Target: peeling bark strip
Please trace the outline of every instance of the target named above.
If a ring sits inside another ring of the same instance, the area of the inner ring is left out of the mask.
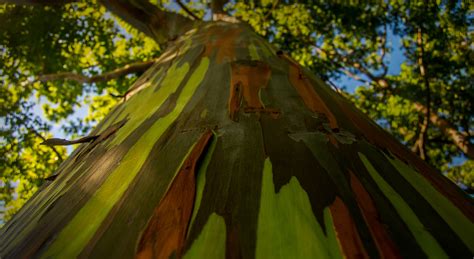
[[[313,87],[308,81],[303,74],[298,64],[285,55],[282,56],[289,62],[289,78],[291,83],[295,88],[305,104],[312,112],[321,113],[325,115],[328,119],[330,125],[332,129],[339,128],[336,117],[334,115],[329,109],[323,100],[318,94]]]
[[[194,146],[181,167],[165,196],[156,209],[146,228],[140,240],[136,256],[136,258],[168,258],[173,255],[180,257],[182,254],[188,226],[192,213],[194,202],[196,183],[196,165],[209,141],[212,136],[212,131],[208,129],[201,137]]]
[[[343,253],[346,258],[369,258],[367,253],[362,242],[358,233],[357,228],[348,209],[342,200],[338,197],[336,197],[335,201],[330,207],[330,211],[333,219],[335,231],[336,231],[339,244]]]
[[[81,138],[73,140],[69,140],[57,138],[50,138],[45,140],[44,142],[40,143],[40,145],[53,146],[64,146],[77,144],[91,142],[98,138],[98,136],[86,136]]]
[[[266,88],[271,76],[271,69],[266,63],[259,61],[240,60],[231,63],[231,85],[228,105],[229,113],[229,117],[234,121],[239,121],[237,116],[241,105],[242,99],[243,98],[245,106],[244,111],[247,113],[268,113],[274,117],[278,117],[279,111],[275,109],[266,109],[260,98],[260,94],[261,88]]]
[[[372,235],[372,237],[374,240],[381,258],[401,258],[401,257],[396,246],[388,234],[382,222],[380,222],[379,216],[377,210],[373,201],[369,194],[365,189],[363,185],[355,175],[350,171],[350,181],[352,189],[358,205],[361,211],[367,226]]]

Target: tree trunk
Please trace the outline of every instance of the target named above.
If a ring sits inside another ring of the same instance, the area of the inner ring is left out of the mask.
[[[276,53],[275,49],[244,25],[215,22],[206,23],[178,38],[162,56],[131,88],[126,100],[115,108],[93,133],[100,136],[92,142],[82,145],[62,165],[55,180],[46,184],[1,231],[0,248],[2,258],[44,257],[143,258],[155,257],[216,258],[251,258],[402,257],[416,258],[437,257],[470,258],[474,250],[473,203],[453,184],[409,151],[319,79],[310,74],[283,53]]]

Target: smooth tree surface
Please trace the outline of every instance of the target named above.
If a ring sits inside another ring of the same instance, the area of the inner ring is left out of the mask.
[[[147,45],[145,35],[158,43],[160,55],[106,72],[102,66],[82,73],[62,71],[67,65],[55,73],[42,73],[27,54],[30,49],[26,46],[18,55],[25,55],[25,63],[13,62],[28,80],[23,91],[7,88],[13,103],[8,121],[42,137],[41,141],[15,149],[40,148],[62,157],[61,145],[82,143],[41,186],[38,192],[0,231],[0,254],[5,258],[30,257],[121,257],[158,258],[177,257],[202,258],[242,257],[246,258],[407,257],[469,257],[474,252],[474,234],[472,202],[465,193],[427,163],[427,128],[437,127],[454,146],[469,156],[470,148],[467,135],[458,127],[453,132],[445,129],[454,126],[432,111],[431,104],[412,99],[414,109],[420,110],[419,132],[415,135],[413,152],[353,106],[344,92],[336,91],[311,72],[317,65],[327,68],[320,73],[336,73],[340,68],[330,71],[327,60],[303,68],[305,57],[279,49],[257,34],[266,34],[247,17],[254,13],[245,9],[255,3],[235,3],[233,18],[221,9],[225,2],[214,0],[211,4],[213,22],[199,21],[202,14],[178,1],[190,18],[164,10],[146,1],[122,1],[108,0],[99,2],[129,26],[141,32],[132,46]],[[100,89],[114,89],[114,107],[88,136],[71,140],[44,137],[34,127],[41,123],[14,109],[26,109],[25,97],[56,80],[68,79],[77,97],[86,85]],[[96,64],[112,62],[115,53],[106,53],[118,45],[130,52],[126,44],[134,38],[126,33],[121,44],[116,40],[104,39],[110,46],[100,55],[91,50],[102,47],[92,42],[89,52]],[[282,11],[295,10],[305,5],[262,1],[253,12],[267,8],[262,25],[271,15],[277,22]],[[379,84],[390,98],[397,95],[397,81],[383,75],[370,81],[369,91]],[[120,90],[119,85],[100,86],[113,78],[146,70],[127,90]],[[427,78],[426,46],[417,58],[420,83],[428,81],[422,89],[429,90],[436,80]],[[300,26],[311,26],[288,19],[286,25],[306,39],[293,39],[293,43],[306,44],[316,35],[301,30]],[[374,64],[368,61],[356,65],[364,56],[356,55],[331,64],[354,63],[351,69]],[[39,12],[60,12],[59,22],[70,16],[44,2]],[[88,18],[93,11],[80,4],[61,3],[74,10],[82,8]],[[5,9],[36,12],[31,6],[17,8],[6,4]],[[103,26],[109,18],[98,15],[95,27]],[[279,42],[287,37],[272,36],[278,46],[292,45]],[[388,22],[369,19],[367,24],[376,23],[375,28]],[[79,38],[88,32],[86,26],[77,30]],[[253,27],[239,21],[236,17],[250,21]],[[423,47],[423,30],[417,30]],[[381,10],[373,7],[372,18]],[[15,80],[13,68],[10,73],[9,80]],[[35,68],[41,75],[31,78]],[[384,11],[400,8],[394,4]],[[34,1],[20,1],[27,4],[39,4]],[[272,28],[278,35],[278,22]],[[81,22],[72,22],[70,26],[80,26]],[[103,31],[102,37],[107,38],[108,29]],[[460,143],[455,134],[464,136]],[[78,51],[76,63],[83,53]],[[57,54],[60,60],[66,51]],[[451,80],[463,80],[459,75]],[[402,28],[410,33],[408,25]]]

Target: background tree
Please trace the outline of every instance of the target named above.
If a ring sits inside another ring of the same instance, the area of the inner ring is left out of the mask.
[[[96,113],[84,121],[88,124],[74,123],[65,128],[69,133],[82,135],[87,127],[106,114],[108,109],[115,103],[121,103],[104,122],[91,133],[87,140],[93,139],[92,143],[81,148],[62,167],[59,172],[78,168],[73,175],[86,175],[95,170],[93,165],[103,161],[97,161],[98,157],[88,154],[93,151],[96,155],[106,152],[103,148],[111,144],[116,145],[127,138],[124,132],[128,132],[144,119],[138,114],[125,118],[120,109],[133,112],[123,107],[133,107],[133,98],[137,93],[150,92],[143,89],[157,83],[167,86],[174,79],[178,85],[180,80],[187,80],[193,85],[200,82],[202,74],[196,72],[187,74],[186,66],[181,66],[172,62],[174,56],[185,57],[179,64],[188,64],[193,71],[200,71],[202,63],[197,64],[196,46],[190,47],[190,42],[207,46],[204,56],[210,55],[209,49],[215,49],[218,64],[221,45],[219,40],[207,42],[198,36],[179,36],[188,29],[195,27],[204,32],[208,30],[212,33],[216,33],[212,27],[198,26],[200,17],[206,14],[204,3],[192,3],[188,6],[178,2],[189,19],[167,12],[162,12],[164,3],[155,3],[156,5],[141,1],[127,3],[112,1],[102,1],[112,12],[122,18],[135,29],[125,26],[125,31],[117,26],[127,24],[122,21],[115,21],[110,14],[106,13],[104,8],[98,5],[73,4],[53,7],[38,7],[5,5],[3,10],[5,29],[3,40],[5,46],[4,57],[6,61],[4,93],[9,97],[5,102],[5,121],[11,125],[14,131],[5,131],[5,165],[4,188],[5,201],[12,201],[12,183],[19,180],[21,184],[20,192],[23,188],[41,184],[48,172],[40,169],[44,164],[37,165],[27,161],[40,160],[29,153],[45,158],[62,160],[64,150],[52,145],[62,140],[47,140],[41,133],[48,130],[48,126],[27,112],[32,100],[32,94],[36,94],[37,98],[46,97],[44,112],[49,120],[57,122],[67,118],[79,102],[78,98],[87,99],[91,95],[108,93],[93,100],[91,107]],[[418,4],[411,6],[402,6],[389,2],[384,5],[370,6],[353,6],[349,4],[326,4],[300,1],[296,3],[288,2],[237,2],[226,7],[235,17],[226,16],[219,1],[212,3],[213,17],[234,22],[236,17],[249,22],[255,30],[291,55],[302,64],[315,71],[330,84],[343,74],[365,83],[366,87],[357,91],[353,99],[356,103],[383,125],[384,124],[408,145],[413,146],[413,150],[423,159],[428,160],[439,167],[447,165],[453,157],[463,153],[467,156],[472,156],[469,127],[472,122],[469,99],[472,92],[465,88],[470,75],[468,59],[464,59],[463,54],[470,52],[469,48],[454,49],[452,54],[438,52],[442,50],[451,51],[447,44],[441,43],[437,44],[436,39],[440,35],[456,44],[461,40],[469,40],[468,29],[471,23],[467,18],[467,8],[461,3],[453,5],[449,3],[433,4]],[[250,42],[248,57],[250,63],[232,63],[232,69],[245,69],[264,77],[251,79],[265,85],[269,78],[265,79],[269,69],[254,60],[264,60],[273,66],[283,68],[279,60],[283,60],[289,69],[288,75],[292,85],[296,87],[305,104],[319,117],[321,113],[325,114],[315,123],[320,126],[318,132],[325,132],[326,136],[337,149],[341,145],[352,145],[364,138],[383,150],[387,150],[416,168],[428,180],[410,178],[409,181],[425,199],[428,195],[424,190],[433,190],[428,187],[422,187],[425,180],[436,186],[435,197],[439,192],[450,199],[446,204],[453,203],[455,207],[447,210],[468,226],[470,220],[454,211],[460,210],[462,214],[469,216],[470,210],[463,205],[463,196],[434,175],[425,175],[431,171],[424,164],[420,164],[391,142],[387,140],[390,144],[382,144],[380,131],[372,131],[372,127],[356,113],[352,114],[350,108],[340,98],[326,92],[319,81],[302,71],[296,63],[283,52],[278,52],[245,29],[243,42]],[[443,214],[440,219],[422,223],[434,226],[441,222],[443,226],[435,230],[437,240],[430,238],[421,241],[421,237],[415,235],[414,237],[403,236],[405,232],[420,233],[414,228],[421,225],[415,222],[406,223],[410,231],[401,230],[400,236],[394,238],[395,242],[402,247],[402,251],[415,251],[439,255],[447,252],[463,254],[472,247],[465,237],[471,227],[464,230],[454,223],[455,219]],[[391,247],[374,249],[374,245],[383,240],[368,236],[374,235],[373,229],[367,230],[365,225],[360,222],[361,218],[353,199],[363,199],[360,197],[347,196],[348,189],[340,175],[328,182],[336,183],[337,194],[324,192],[327,195],[323,204],[337,207],[331,213],[333,218],[346,210],[345,206],[349,206],[350,219],[356,221],[357,229],[363,235],[362,239],[363,247],[359,247],[352,252],[374,255],[382,253],[395,254]],[[370,165],[379,154],[367,146],[355,144],[355,150],[371,153],[369,159],[363,154],[359,156],[363,164],[342,166],[345,173],[350,172],[347,179],[354,179],[370,175],[381,189],[388,190],[392,187],[403,194],[403,200],[411,192],[400,189],[403,185],[396,176],[388,187],[376,175],[378,170],[385,170],[391,175],[396,167],[405,178],[410,177],[405,174],[410,169],[391,157],[377,157],[393,165],[393,169],[383,169],[378,165]],[[35,208],[50,194],[60,203],[66,201],[62,196],[66,193],[81,193],[61,184],[72,179],[68,176],[60,178],[60,182],[54,181],[56,175],[49,178],[54,183],[44,185],[43,190],[25,211],[17,217],[17,227],[23,225],[18,220],[28,218],[26,211],[34,212],[30,217],[38,217],[42,215],[51,215],[51,211]],[[391,33],[399,34],[406,40],[405,46],[407,61],[399,76],[388,73],[387,54],[391,51],[387,44],[387,35]],[[213,144],[209,144],[210,138],[214,144],[222,132],[219,128],[215,128],[213,135],[209,131],[200,138],[195,147],[189,150],[190,157],[184,163],[189,163],[189,168],[196,169],[200,153],[207,147],[212,148]],[[248,113],[255,113],[263,118],[270,116],[275,120],[281,115],[278,109],[265,108],[253,103],[244,87],[243,97],[248,106],[241,112]],[[354,159],[352,151],[335,151],[329,148],[323,153],[313,150],[314,139],[296,133],[291,136],[294,140],[306,143],[316,157],[332,154],[339,159],[346,156]],[[39,21],[52,20],[44,18],[51,14],[60,24],[54,32],[36,30]],[[230,119],[236,121],[239,115],[240,99],[229,98]],[[455,95],[444,105],[441,96],[450,87],[456,87],[463,96]],[[461,167],[457,167],[449,174],[457,178],[462,177],[468,185],[469,174]],[[239,226],[238,223],[229,222],[234,216],[228,216],[219,206],[215,208],[217,215],[223,215],[227,226]],[[72,221],[70,229],[64,228],[61,235],[66,235],[80,225],[76,219],[82,214],[81,210]],[[23,32],[26,36],[36,39],[25,42],[15,42],[15,33],[19,31]],[[338,170],[334,160],[328,159],[325,164],[320,160],[324,169],[328,171]],[[131,88],[126,88],[134,78],[154,64],[158,65],[149,70]],[[343,254],[351,253],[344,245],[358,245],[350,242],[359,241],[355,240],[339,240]],[[422,206],[415,213],[427,213],[425,202],[415,198],[412,205]],[[270,160],[263,162],[264,180],[268,180],[268,172],[272,172]],[[294,175],[297,182],[289,182],[291,188],[296,188],[307,175],[301,172],[301,175]],[[178,177],[168,191],[161,204],[166,204],[167,197],[172,197],[173,187],[182,180]],[[445,64],[451,68],[445,70],[438,63],[457,54],[460,56]],[[310,194],[311,206],[316,206],[314,190],[305,186],[304,190]],[[157,55],[166,42],[170,47],[160,60],[156,60]],[[33,141],[33,137],[47,143],[50,148],[45,147],[37,148]],[[207,217],[198,213],[196,224],[202,228],[206,226],[203,221]],[[420,246],[408,248],[403,240],[415,239]],[[147,253],[150,248],[148,242],[140,243],[139,252]],[[279,150],[274,146],[268,150],[270,158],[278,160],[279,154],[271,150]],[[27,248],[26,253],[35,253],[41,244],[37,243]],[[103,212],[108,214],[109,208],[107,203],[117,201],[113,193],[109,193],[113,196],[104,206]],[[317,93],[313,94],[306,88],[309,81],[316,86]],[[262,187],[262,199],[270,197],[273,193]],[[174,113],[174,108],[166,108],[165,111],[157,110],[158,117],[169,112]],[[166,104],[181,103],[179,97],[170,97]],[[54,49],[54,53],[34,51],[38,47]],[[232,242],[233,228],[227,238],[228,245],[241,246]],[[342,129],[337,125],[340,119],[348,119],[348,115],[352,123],[344,122]],[[447,241],[453,237],[461,239],[459,244],[455,245]],[[354,193],[361,183],[350,180]],[[372,183],[363,182],[360,188],[374,188]],[[427,201],[441,214],[440,204]],[[59,243],[48,250],[53,255],[58,251]],[[381,199],[374,202],[380,205],[384,199],[369,190],[370,194]],[[77,253],[81,247],[71,247],[66,252]],[[315,103],[310,99],[322,94],[324,98]],[[288,165],[275,163],[276,172]],[[190,237],[196,238],[200,230],[191,230]],[[239,91],[246,85],[233,84],[234,90]],[[84,210],[96,210],[98,206],[86,205]],[[61,207],[51,203],[47,206],[54,211]],[[313,122],[305,120],[305,129],[310,129]],[[52,231],[58,231],[53,228],[36,238],[40,239]],[[81,155],[84,162],[93,167],[84,167],[80,165]],[[404,204],[392,196],[390,203]],[[433,14],[436,19],[425,18],[424,13]],[[209,111],[205,109],[199,115],[204,119]],[[356,178],[351,171],[355,169],[368,173],[364,176],[362,172],[356,172]],[[162,217],[160,206],[156,210],[158,219]],[[272,103],[271,98],[264,95],[263,101]],[[214,214],[206,216],[218,223],[219,217],[213,219]],[[394,224],[401,219],[384,219]],[[94,184],[84,186],[75,184],[83,188],[93,188]],[[152,225],[147,225],[152,229],[160,226],[152,222]],[[100,211],[97,224],[105,214]],[[427,244],[433,245],[434,249],[428,252]],[[443,237],[437,235],[446,231],[450,233]],[[444,72],[450,75],[445,77],[436,75]],[[134,175],[119,180],[127,182]],[[399,212],[404,205],[394,205]],[[452,111],[447,109],[451,107],[453,102],[457,102]],[[363,211],[372,209],[359,205]],[[72,214],[59,217],[71,219]],[[12,170],[10,165],[17,165],[18,169]],[[50,186],[60,186],[56,192]],[[230,42],[235,35],[227,35]],[[247,253],[252,250],[250,243],[250,251],[246,248],[242,250]],[[312,207],[318,218],[318,209]],[[154,38],[158,45],[146,37]],[[236,56],[242,59],[244,54],[240,53]],[[350,96],[339,89],[341,95]],[[218,75],[223,74],[217,70],[212,70]],[[328,253],[338,253],[336,248]],[[228,57],[230,53],[224,53],[222,57]],[[196,195],[200,195],[198,183]],[[338,199],[339,194],[342,198],[342,205]],[[459,114],[462,118],[458,120],[455,114]],[[460,249],[450,250],[454,245]],[[267,132],[272,132],[273,127],[269,127]],[[391,211],[387,208],[382,208],[384,212]],[[303,172],[309,168],[298,168]],[[306,98],[302,91],[311,96]],[[42,227],[39,222],[34,228]],[[124,59],[124,63],[118,62],[120,58]],[[254,169],[261,165],[254,163]],[[182,246],[175,253],[181,253]],[[299,148],[293,147],[299,152],[303,152]],[[192,248],[188,242],[186,249]],[[60,103],[56,107],[51,103]],[[149,232],[145,232],[144,241]],[[30,169],[30,164],[37,168]],[[293,79],[295,73],[300,75]],[[291,166],[285,169],[296,169]],[[207,202],[202,205],[208,208]],[[337,109],[345,109],[339,113]],[[212,110],[212,114],[220,112]],[[275,184],[282,185],[278,180]],[[66,239],[58,238],[59,242]],[[110,121],[118,122],[112,125]],[[329,219],[324,215],[324,221]],[[132,147],[128,145],[130,153]],[[337,232],[345,229],[336,229]],[[335,103],[330,105],[332,99]],[[144,51],[142,46],[147,46]],[[336,103],[340,108],[335,108]],[[275,127],[272,122],[267,122]],[[29,193],[34,192],[29,188]],[[445,228],[447,223],[450,228]],[[186,72],[179,70],[184,68]],[[195,151],[199,155],[193,155]],[[113,177],[114,181],[120,181]],[[144,219],[149,217],[142,215]],[[15,226],[14,222],[9,226]],[[437,242],[441,242],[441,248]],[[108,62],[113,64],[109,67]],[[406,112],[411,110],[417,112]],[[112,136],[112,140],[107,139]],[[437,141],[436,137],[442,141]],[[468,167],[468,162],[464,168]],[[119,135],[115,136],[116,131]]]

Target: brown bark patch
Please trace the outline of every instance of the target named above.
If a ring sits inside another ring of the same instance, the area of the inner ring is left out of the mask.
[[[263,113],[268,114],[274,118],[277,118],[280,114],[279,110],[271,108],[265,108],[265,107],[260,98],[260,92],[262,88],[266,88],[271,76],[271,69],[267,64],[261,61],[237,61],[231,63],[231,88],[228,105],[230,119],[236,121],[238,120],[237,116],[243,99],[244,103],[244,112],[249,113]]]
[[[195,177],[196,165],[204,150],[212,136],[212,132],[208,129],[201,137],[195,145],[183,164],[161,202],[160,202],[141,237],[136,254],[136,258],[167,258],[174,254],[179,257],[183,251],[184,243],[190,218],[193,210],[195,195]]]
[[[205,48],[204,57],[210,57],[213,52],[216,51],[216,62],[221,65],[226,59],[233,60],[235,56],[235,48],[237,44],[237,38],[241,33],[243,29],[237,27],[235,28],[229,28],[221,26],[211,26],[206,33]]]
[[[374,203],[371,197],[357,177],[355,176],[353,172],[350,171],[351,186],[354,193],[355,198],[360,209],[362,213],[364,219],[375,243],[381,258],[401,258],[401,257],[395,244],[391,239],[379,217],[379,215]]]
[[[346,258],[369,258],[358,233],[356,226],[348,209],[342,200],[337,196],[334,202],[330,207],[330,210],[333,220],[334,227],[343,253]]]
[[[317,93],[312,85],[304,75],[300,68],[298,64],[286,57],[290,64],[289,69],[289,78],[290,82],[295,88],[302,99],[304,103],[312,112],[324,114],[327,118],[329,122],[331,128],[338,128],[338,124],[335,116],[329,109],[321,97]]]

